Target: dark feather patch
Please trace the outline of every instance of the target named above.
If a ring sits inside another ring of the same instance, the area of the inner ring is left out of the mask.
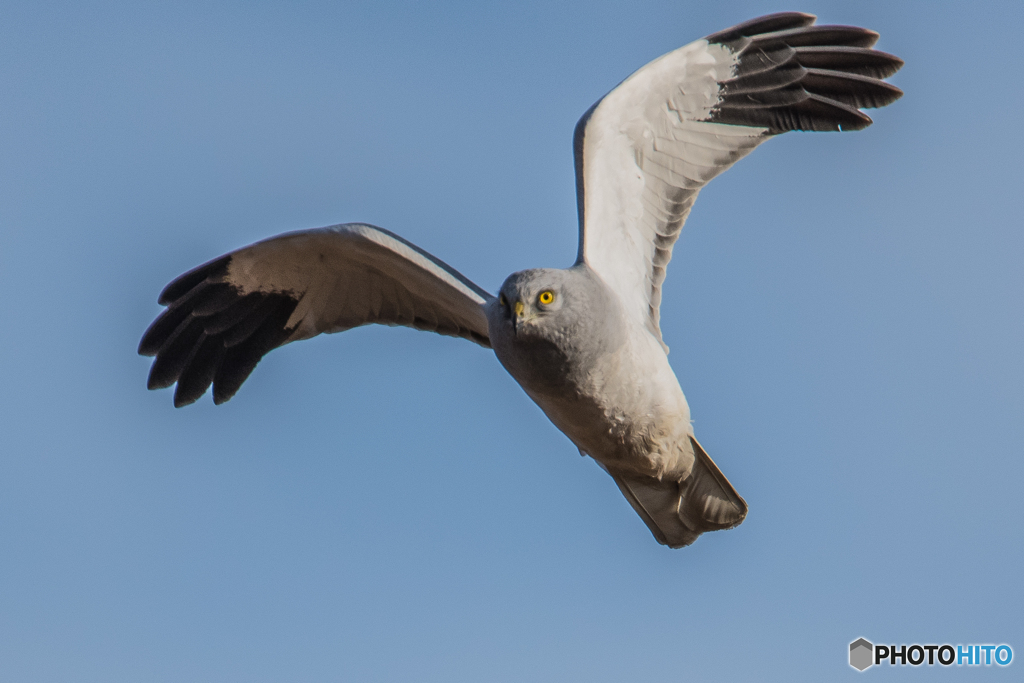
[[[265,354],[284,343],[294,330],[284,327],[299,301],[285,295],[271,294],[267,296],[273,300],[269,306],[270,312],[263,320],[262,324],[243,341],[235,346],[227,348],[226,352],[216,371],[214,378],[214,403],[219,404],[231,399]]]
[[[207,334],[214,335],[221,334],[239,323],[252,313],[260,304],[264,296],[258,293],[241,296],[236,292],[236,297],[234,303],[223,311],[205,318],[203,322],[204,328]]]
[[[888,78],[897,72],[904,64],[903,60],[888,53],[870,49],[852,47],[830,46],[795,47],[796,59],[805,67],[835,70],[880,79]]]
[[[758,36],[753,40],[751,44],[782,42],[794,48],[804,46],[845,46],[865,48],[870,48],[876,43],[879,37],[879,33],[859,27],[832,25],[821,25],[785,30]]]
[[[746,53],[741,61],[735,65],[735,78],[737,79],[778,68],[791,62],[796,53],[796,49],[789,46],[783,42],[779,42],[772,45],[764,45],[755,50]]]
[[[762,108],[745,107],[723,108],[714,115],[713,121],[735,125],[764,126],[775,132],[794,130],[815,131],[838,131],[861,130],[872,123],[870,117],[856,109],[838,102],[812,95],[808,95],[804,100],[791,106]]]
[[[166,340],[190,314],[190,310],[183,306],[176,307],[172,306],[161,313],[144,334],[140,342],[138,353],[145,356],[152,356],[156,355]]]
[[[816,19],[814,15],[797,12],[783,12],[759,17],[745,22],[711,35],[706,38],[710,43],[726,43],[735,41],[741,38],[807,26],[813,24]]]
[[[266,295],[260,295],[260,302],[252,312],[237,324],[223,333],[224,345],[229,348],[241,344],[253,335],[275,311],[293,300],[286,296],[271,294]]]
[[[230,284],[223,282],[218,282],[207,285],[207,291],[204,295],[202,301],[198,301],[194,304],[193,312],[196,316],[205,317],[221,312],[239,300],[239,294],[237,288]]]
[[[796,53],[789,49],[788,61],[778,63],[770,68],[760,69],[747,75],[731,79],[725,89],[727,95],[739,95],[751,93],[758,93],[787,87],[798,83],[806,76],[806,70],[802,65],[791,57]],[[775,53],[781,58],[781,50]]]
[[[801,84],[797,83],[781,88],[758,91],[735,95],[727,90],[725,95],[721,97],[719,108],[723,109],[736,108],[779,108],[800,103],[809,97],[809,94]]]
[[[265,354],[286,341],[295,329],[284,327],[299,301],[290,294],[254,292],[243,296],[236,286],[222,281],[231,256],[225,256],[203,265],[179,277],[166,287],[160,298],[161,302],[170,304],[145,333],[139,347],[139,354],[156,356],[150,372],[147,386],[151,389],[165,388],[177,383],[173,403],[178,407],[194,403],[213,383],[218,404],[231,397]]]
[[[208,278],[221,278],[226,272],[227,266],[231,258],[229,254],[206,263],[180,276],[167,285],[161,293],[158,300],[161,305],[166,305],[179,299],[199,284]]]
[[[838,71],[819,69],[808,69],[802,84],[808,91],[859,108],[879,108],[892,103],[902,96],[902,91],[889,83],[870,77],[854,74],[848,74]]]
[[[902,96],[902,91],[880,79],[891,75],[902,66],[902,61],[890,55],[868,49],[879,38],[877,33],[861,28],[845,26],[811,26],[809,21],[799,25],[797,17],[771,15],[709,37],[709,41],[722,43],[738,56],[734,77],[721,83],[720,100],[709,119],[714,122],[768,128],[772,134],[793,130],[831,131],[860,129],[870,125],[871,119],[858,109],[886,106]],[[774,23],[796,23],[779,29],[765,30]]]
[[[169,387],[177,381],[189,358],[194,347],[204,333],[202,326],[190,315],[183,320],[175,331],[161,347],[151,368],[147,385],[148,389],[155,389]]]
[[[226,350],[222,340],[217,337],[210,337],[204,333],[197,342],[193,349],[192,353],[178,379],[174,397],[174,407],[182,407],[198,400],[207,390],[213,381],[217,366],[223,357]]]
[[[138,351],[140,355],[155,355],[160,348],[177,328],[182,321],[193,311],[194,307],[205,301],[212,285],[205,280],[201,280],[191,289],[186,291],[176,300],[157,318],[144,335]]]

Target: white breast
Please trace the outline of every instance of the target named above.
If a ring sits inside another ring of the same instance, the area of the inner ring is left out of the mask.
[[[545,396],[527,392],[558,428],[568,436],[579,449],[608,467],[630,470],[650,476],[660,476],[668,472],[688,473],[693,459],[688,437],[692,432],[688,405],[678,382],[658,341],[642,327],[632,331],[628,342],[616,352],[602,357],[573,395]]]

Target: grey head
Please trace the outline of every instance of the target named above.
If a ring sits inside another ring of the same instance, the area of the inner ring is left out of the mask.
[[[565,269],[532,269],[513,273],[503,283],[498,297],[490,303],[487,311],[489,337],[498,359],[514,378],[531,393],[561,393],[578,383],[602,356],[615,351],[625,343],[625,318],[617,297],[595,272],[584,263]]]

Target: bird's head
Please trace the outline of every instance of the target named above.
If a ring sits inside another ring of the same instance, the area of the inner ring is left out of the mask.
[[[571,278],[567,277],[567,271],[552,269],[531,269],[512,274],[504,281],[489,317],[519,340],[543,340],[556,341],[551,336],[571,322],[579,302],[579,296],[574,287],[567,286]]]
[[[575,266],[568,269],[535,269],[520,271],[509,276],[500,288],[498,297],[490,305],[488,316],[492,342],[497,338],[500,343],[521,344],[547,343],[564,350],[582,345],[598,347],[617,346],[621,339],[622,332],[617,322],[622,321],[617,299],[595,273],[585,266]]]
[[[568,269],[534,269],[517,272],[508,277],[487,310],[490,341],[499,360],[525,389],[543,392],[575,381],[589,372],[597,358],[620,347],[625,341],[624,317],[616,296],[590,268],[581,264]]]

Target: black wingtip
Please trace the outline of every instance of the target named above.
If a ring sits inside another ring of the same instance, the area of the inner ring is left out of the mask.
[[[244,294],[236,287],[223,281],[231,257],[230,253],[198,267],[173,280],[161,293],[159,301],[168,306],[144,333],[138,348],[139,355],[155,356],[147,381],[147,387],[152,390],[166,388],[176,384],[173,403],[178,408],[194,403],[213,385],[215,404],[223,403],[234,395],[264,354],[284,343],[295,330],[285,325],[299,302],[291,293],[273,293],[255,292]]]
[[[752,19],[715,33],[706,37],[709,43],[728,43],[747,37],[786,30],[800,28],[812,25],[817,19],[816,15],[798,12],[781,12]]]
[[[721,39],[733,39],[726,45],[736,56],[737,62],[733,77],[721,83],[720,98],[708,121],[763,128],[772,135],[792,130],[819,131],[851,131],[866,128],[873,120],[860,109],[884,107],[903,96],[902,90],[882,80],[899,70],[904,61],[889,54],[870,49],[880,36],[877,32],[854,26],[799,24],[810,15],[786,14],[760,18],[715,35]]]

